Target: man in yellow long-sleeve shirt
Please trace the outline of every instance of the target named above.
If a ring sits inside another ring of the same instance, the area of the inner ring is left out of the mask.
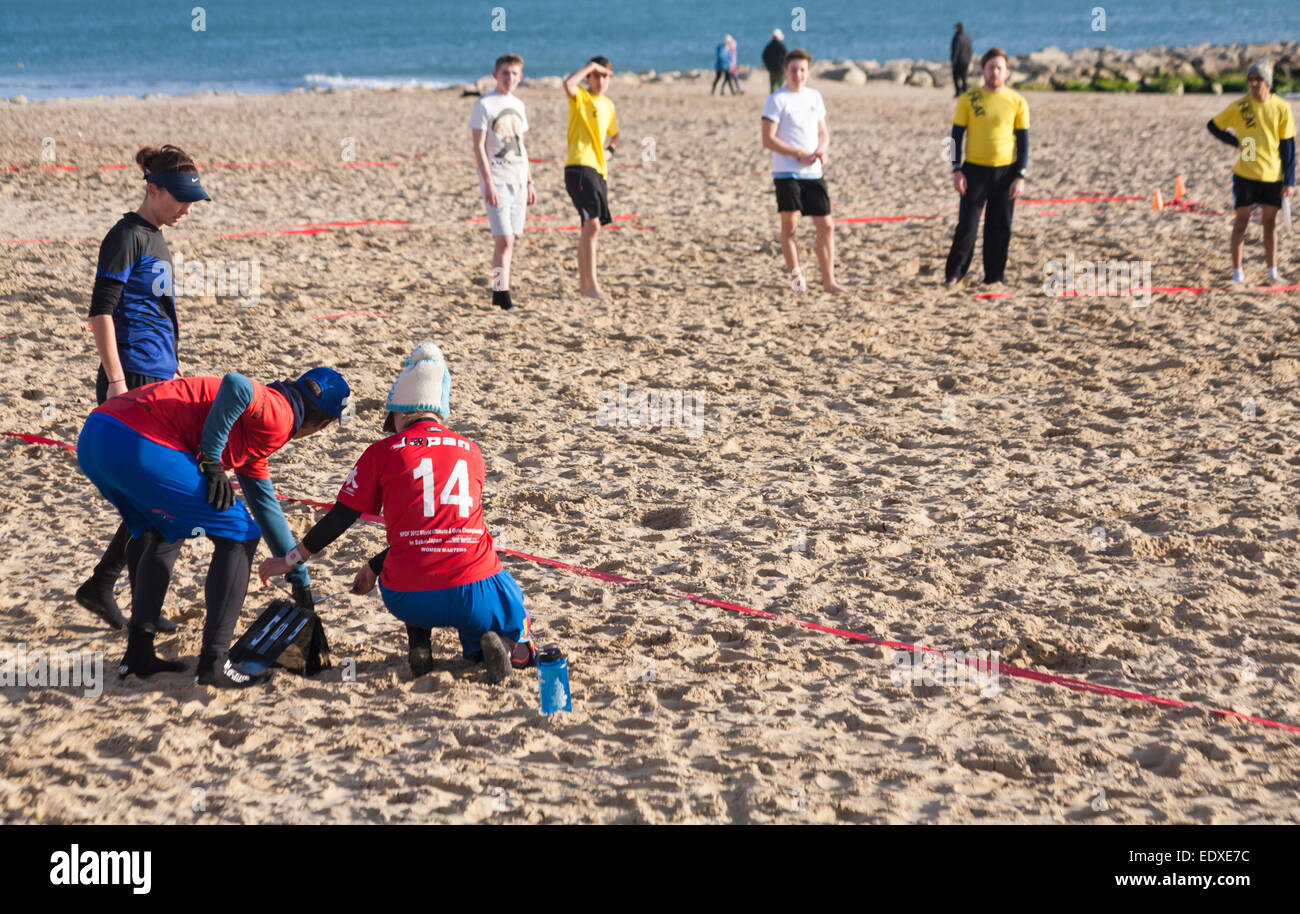
[[[1001,49],[992,48],[981,57],[983,85],[961,95],[956,106],[952,131],[953,187],[961,197],[958,222],[946,264],[946,283],[960,282],[971,264],[981,212],[985,210],[983,259],[986,283],[1002,283],[1007,257],[1015,199],[1023,194],[1028,156],[1029,111],[1025,97],[1004,85],[1008,72],[1007,56]],[[965,164],[959,164],[963,135],[966,140]]]

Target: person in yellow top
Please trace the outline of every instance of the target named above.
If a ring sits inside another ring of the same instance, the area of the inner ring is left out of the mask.
[[[1268,281],[1282,282],[1276,266],[1276,217],[1284,199],[1292,196],[1295,179],[1295,125],[1289,105],[1282,99],[1272,95],[1273,68],[1269,60],[1261,60],[1250,66],[1247,76],[1250,93],[1231,104],[1206,124],[1210,132],[1225,143],[1241,150],[1233,171],[1234,222],[1231,236],[1232,282],[1244,282],[1243,260],[1245,234],[1254,204],[1261,207]]]
[[[566,188],[579,214],[581,225],[578,256],[581,290],[584,296],[600,299],[606,298],[597,281],[596,252],[600,226],[611,222],[607,190],[608,161],[616,152],[619,136],[619,127],[614,104],[604,93],[613,72],[607,58],[597,56],[565,78],[563,85],[569,101],[565,182]],[[588,89],[583,89],[578,83],[587,79]]]
[[[985,209],[983,258],[985,283],[1002,283],[1007,258],[1015,199],[1023,194],[1028,156],[1029,111],[1025,98],[1005,85],[1009,63],[1004,51],[993,47],[980,59],[984,84],[961,95],[956,105],[951,137],[952,185],[961,198],[958,221],[946,263],[945,282],[950,285],[965,277],[972,259],[981,214]],[[960,165],[963,135],[966,139],[965,162]]]

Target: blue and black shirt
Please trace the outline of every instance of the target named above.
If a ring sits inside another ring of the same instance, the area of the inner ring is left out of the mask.
[[[172,260],[161,230],[135,213],[126,213],[108,233],[101,244],[90,312],[91,317],[107,313],[113,317],[120,360],[125,373],[165,379],[173,378],[178,368],[177,343],[178,327],[173,293]]]

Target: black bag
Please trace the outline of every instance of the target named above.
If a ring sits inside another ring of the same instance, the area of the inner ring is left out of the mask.
[[[310,676],[330,667],[329,647],[322,620],[312,609],[296,605],[292,600],[276,599],[230,649],[229,660],[242,672],[248,675],[257,675],[276,665],[301,674]]]

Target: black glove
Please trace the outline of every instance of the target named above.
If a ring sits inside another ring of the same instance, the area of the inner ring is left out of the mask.
[[[310,585],[305,586],[301,585],[292,585],[292,592],[293,599],[296,606],[309,609],[314,609],[316,601],[312,592]]]
[[[220,463],[201,453],[198,456],[198,467],[207,479],[207,492],[206,499],[218,512],[223,512],[233,506],[235,499],[233,486]]]

